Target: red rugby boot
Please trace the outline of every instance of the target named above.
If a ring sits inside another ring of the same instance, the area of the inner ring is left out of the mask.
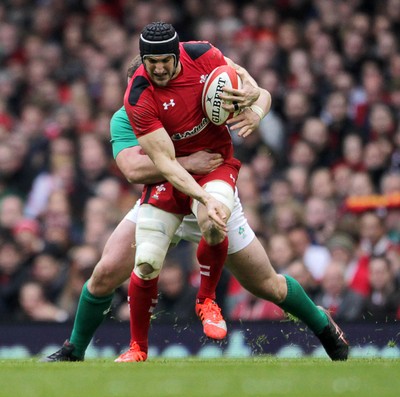
[[[217,304],[213,300],[206,298],[203,304],[197,303],[195,308],[197,316],[199,317],[202,322],[203,326],[203,330],[206,336],[210,338],[219,340],[224,338],[227,334],[227,330],[226,323],[221,314],[221,310]]]
[[[136,342],[131,342],[129,350],[122,354],[116,359],[113,361],[118,363],[125,362],[139,362],[146,361],[147,357],[147,353],[143,352],[140,347]]]

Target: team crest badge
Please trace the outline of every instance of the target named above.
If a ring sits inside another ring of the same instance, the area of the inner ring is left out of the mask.
[[[156,187],[156,192],[151,196],[153,199],[158,200],[161,193],[167,190],[166,189],[166,188],[164,184],[162,184],[157,186]]]

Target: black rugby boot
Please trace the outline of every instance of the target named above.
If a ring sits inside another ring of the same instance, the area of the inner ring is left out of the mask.
[[[50,355],[41,359],[40,362],[53,362],[74,361],[83,361],[83,358],[80,358],[73,355],[74,345],[69,342],[69,340],[66,340],[63,345],[61,349]]]
[[[330,358],[334,361],[346,361],[348,357],[349,349],[349,344],[345,337],[344,333],[332,318],[328,310],[321,307],[318,307],[327,315],[328,321],[328,325],[323,329],[321,333],[317,335],[321,343],[325,349]]]

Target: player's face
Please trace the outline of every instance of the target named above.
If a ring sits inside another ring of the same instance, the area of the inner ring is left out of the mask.
[[[144,64],[145,68],[151,79],[154,83],[160,86],[166,86],[172,78],[176,76],[177,69],[175,66],[175,57],[171,55],[162,55],[160,56],[148,56],[144,58]]]

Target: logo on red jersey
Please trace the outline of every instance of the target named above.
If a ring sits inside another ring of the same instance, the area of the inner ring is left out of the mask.
[[[171,136],[172,141],[178,141],[182,139],[188,138],[198,134],[202,131],[203,131],[205,127],[209,124],[209,122],[207,118],[203,118],[200,124],[196,125],[192,130],[186,131],[182,133],[176,133]]]
[[[206,75],[202,75],[201,74],[199,83],[205,83],[207,79],[208,75],[207,73]]]
[[[169,103],[165,102],[163,104],[164,110],[168,110],[169,106],[170,106],[174,107],[175,105],[174,99],[170,99],[170,102]]]
[[[164,184],[160,184],[162,185],[159,185],[155,187],[156,191],[155,192],[152,196],[152,198],[158,200],[161,193],[167,190],[166,189],[166,188]]]

